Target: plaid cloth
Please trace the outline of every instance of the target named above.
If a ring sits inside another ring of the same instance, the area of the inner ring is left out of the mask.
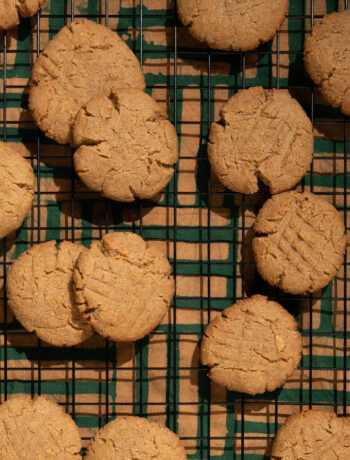
[[[1,137],[31,160],[37,177],[36,199],[31,213],[22,228],[4,240],[1,252],[0,373],[1,402],[15,394],[47,394],[63,404],[78,424],[85,445],[97,429],[119,414],[141,415],[164,423],[182,437],[189,459],[267,459],[273,435],[287,416],[308,407],[320,407],[344,415],[348,414],[348,314],[346,308],[348,297],[348,276],[346,262],[333,283],[312,297],[288,296],[267,286],[256,273],[251,250],[252,227],[257,212],[267,197],[266,190],[253,197],[236,194],[227,190],[210,174],[206,152],[208,130],[224,102],[240,88],[254,86],[289,88],[313,120],[315,135],[315,154],[312,168],[297,188],[321,194],[338,208],[346,222],[349,205],[347,198],[349,186],[347,152],[350,148],[348,122],[339,111],[328,106],[305,74],[302,54],[304,37],[320,16],[346,7],[344,0],[291,0],[288,18],[273,41],[245,54],[210,51],[195,41],[177,20],[173,0],[73,0],[48,0],[41,15],[21,22],[20,26],[2,35],[0,42]],[[84,187],[72,169],[72,149],[54,144],[35,128],[27,109],[27,85],[31,66],[47,41],[74,16],[86,16],[115,30],[139,57],[146,77],[147,90],[167,111],[178,132],[180,157],[174,177],[164,193],[152,200],[126,205],[104,199]],[[162,248],[171,261],[176,282],[176,294],[169,314],[154,334],[134,344],[114,344],[96,336],[76,348],[60,349],[41,343],[18,324],[6,305],[6,272],[11,262],[33,244],[47,240],[72,240],[88,246],[108,231],[134,231]],[[303,336],[303,357],[300,365],[281,390],[254,397],[227,391],[208,380],[205,369],[199,362],[199,340],[209,320],[238,299],[254,293],[263,293],[278,299],[298,320]]]

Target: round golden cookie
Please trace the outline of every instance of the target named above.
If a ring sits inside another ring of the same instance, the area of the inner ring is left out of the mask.
[[[350,75],[349,71],[350,63],[350,29],[349,25],[350,21],[350,9],[342,12],[337,12],[324,16],[321,20],[316,22],[309,36],[305,39],[304,54],[304,58],[306,69],[314,83],[318,85],[323,96],[328,103],[333,107],[339,107],[345,115],[350,115]]]
[[[144,460],[186,460],[187,456],[178,436],[163,425],[146,419],[134,416],[121,416],[107,424],[99,431],[88,447],[85,460],[127,460],[131,459]]]
[[[95,96],[78,112],[73,129],[73,143],[78,149],[74,155],[74,163],[76,171],[83,182],[91,189],[111,199],[127,202],[134,201],[136,197],[141,198],[151,198],[162,190],[169,182],[174,172],[173,167],[178,158],[178,144],[176,131],[154,99],[142,91],[137,89],[113,90],[109,97]]]
[[[29,101],[29,107],[36,124],[47,136],[62,144],[71,142],[71,128],[77,113],[84,104],[92,97],[98,95],[108,95],[112,87],[145,89],[144,77],[137,58],[119,36],[106,27],[84,19],[78,19],[61,29],[53,39],[47,43],[33,67],[31,75]]]
[[[257,269],[261,276],[270,284],[292,294],[303,294],[315,292],[324,287],[335,277],[343,262],[347,240],[343,220],[335,207],[322,198],[309,192],[301,193],[291,191],[274,196],[266,202],[259,212],[255,224],[254,229],[257,235],[253,240],[253,248]]]
[[[313,137],[311,121],[297,101],[291,97],[288,91],[282,90],[265,90],[261,87],[254,87],[238,92],[224,105],[220,112],[220,122],[211,125],[208,147],[208,157],[212,168],[219,180],[230,190],[241,193],[252,194],[258,192],[258,179],[269,187],[271,193],[279,193],[291,189],[299,182],[309,169],[312,160],[313,150]]]
[[[81,254],[77,262],[73,275],[75,292],[79,310],[99,334],[118,342],[129,342],[137,340],[148,334],[159,325],[167,311],[174,294],[174,281],[171,275],[171,267],[165,256],[155,247],[151,246],[137,234],[119,232],[107,234],[99,241],[92,244],[89,250]]]
[[[30,17],[36,14],[44,4],[46,0],[0,0],[0,30],[7,30],[13,28],[19,24],[19,15],[25,18]]]
[[[200,357],[202,363],[210,368],[208,375],[215,382],[226,387],[230,390],[246,393],[253,395],[267,391],[272,391],[284,384],[287,379],[296,369],[301,358],[302,348],[302,339],[300,334],[297,330],[297,324],[292,316],[279,304],[261,295],[255,295],[250,298],[239,301],[225,310],[211,321],[207,327],[201,342]]]
[[[350,422],[344,417],[337,417],[335,413],[317,410],[308,410],[295,415],[290,416],[278,431],[277,435],[274,441],[272,449],[271,460],[348,460],[350,457]]]
[[[257,48],[261,43],[265,43],[273,38],[283,22],[288,11],[289,4],[288,0],[249,0],[245,1],[237,0],[177,0],[177,8],[180,19],[194,37],[201,42],[206,43],[209,47],[224,50],[247,51]]]
[[[71,346],[79,344],[93,334],[93,330],[89,323],[83,319],[78,310],[73,291],[73,269],[80,254],[88,250],[82,246],[66,241],[56,247],[55,241],[49,241],[34,246],[24,253],[11,265],[7,277],[7,291],[9,305],[17,319],[29,333],[35,331],[38,337],[51,345],[60,346]]]
[[[62,408],[51,399],[41,396],[33,399],[28,395],[17,395],[0,405],[0,458],[5,460],[80,460],[79,452],[81,448],[81,441],[78,428],[71,417],[64,412]]]
[[[23,157],[7,143],[0,142],[0,238],[4,238],[12,232],[20,227],[32,205],[34,192],[35,179],[33,169],[27,160]]]

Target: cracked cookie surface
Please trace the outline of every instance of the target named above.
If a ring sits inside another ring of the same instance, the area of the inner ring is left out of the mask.
[[[174,293],[174,281],[171,275],[171,267],[165,256],[155,247],[151,246],[138,235],[131,233],[118,232],[106,234],[101,241],[93,243],[88,251],[82,253],[77,262],[73,275],[75,292],[79,310],[99,334],[118,342],[128,342],[138,340],[151,332],[161,321],[167,312]]]
[[[98,433],[89,445],[86,456],[86,460],[125,460],[129,459],[148,460],[186,460],[187,456],[178,436],[163,425],[143,418],[132,416],[119,416],[114,420],[105,425]]]
[[[29,102],[29,107],[36,124],[47,136],[62,144],[71,143],[71,128],[77,113],[90,98],[97,95],[108,95],[112,87],[121,88],[134,88],[145,89],[144,77],[137,58],[120,37],[108,28],[85,19],[78,19],[61,29],[53,39],[47,43],[34,65],[31,74]]]
[[[60,346],[71,346],[79,344],[93,334],[93,330],[89,323],[83,319],[78,310],[73,290],[73,270],[79,255],[87,249],[80,245],[65,241],[56,248],[55,241],[50,241],[33,246],[20,256],[11,266],[7,277],[7,288],[9,305],[18,320],[24,328],[31,332],[35,331],[38,337],[51,345]]]
[[[33,399],[26,395],[18,395],[8,400],[0,405],[0,458],[8,460],[80,460],[79,452],[81,448],[81,441],[78,429],[73,420],[61,407],[52,400],[43,396]]]
[[[230,190],[241,193],[252,194],[258,192],[258,178],[267,185],[273,194],[291,189],[298,183],[308,170],[312,161],[313,149],[312,123],[298,102],[290,96],[289,92],[284,90],[265,90],[261,87],[254,87],[237,92],[223,107],[220,112],[221,121],[211,125],[208,147],[208,156],[211,166],[219,180]]]
[[[332,107],[339,107],[345,115],[350,115],[350,48],[349,44],[350,40],[350,9],[342,12],[335,12],[325,16],[318,22],[313,27],[310,35],[305,39],[304,56],[304,60],[307,72],[315,84],[319,85],[320,90],[323,96]]]
[[[4,238],[12,232],[21,226],[26,216],[32,205],[33,200],[35,179],[33,170],[29,162],[23,157],[7,143],[0,142],[0,238]]]
[[[301,358],[302,346],[301,336],[297,329],[297,324],[292,316],[280,305],[264,296],[254,294],[251,298],[239,301],[224,311],[210,322],[202,339],[200,352],[201,362],[211,368],[208,375],[215,382],[226,387],[230,390],[246,393],[253,395],[267,391],[271,391],[283,385],[296,368]]]
[[[205,43],[210,47],[224,50],[247,51],[257,48],[261,44],[272,39],[283,22],[288,11],[289,0],[250,0],[246,1],[238,0],[177,0],[177,8],[180,19],[194,37],[201,42]]]
[[[154,99],[142,91],[134,89],[112,90],[110,97],[95,96],[78,113],[73,128],[73,143],[78,149],[74,155],[74,163],[76,171],[83,182],[91,189],[111,199],[127,202],[133,201],[137,198],[151,198],[165,188],[174,173],[173,166],[178,158],[178,144],[176,131]]]
[[[18,25],[19,23],[19,15],[25,18],[30,17],[36,14],[44,4],[46,0],[1,0],[0,5],[0,30],[8,30]]]
[[[344,223],[336,208],[322,198],[309,192],[301,193],[291,191],[274,196],[265,203],[259,212],[254,227],[257,235],[253,240],[253,249],[257,268],[261,276],[270,284],[292,294],[305,294],[309,292],[314,292],[326,286],[335,277],[343,262],[347,239],[345,233]]]
[[[344,417],[339,417],[334,413],[316,410],[308,410],[295,415],[290,416],[278,431],[272,447],[272,451],[271,460],[318,460],[322,459],[333,460],[346,460],[350,458],[350,422]]]

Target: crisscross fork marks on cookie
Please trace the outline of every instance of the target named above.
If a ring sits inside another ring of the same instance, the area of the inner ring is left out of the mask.
[[[92,244],[89,250],[79,258],[74,271],[74,288],[79,310],[84,316],[101,335],[116,341],[132,341],[143,337],[154,329],[161,321],[168,310],[172,298],[174,294],[174,282],[171,276],[171,268],[167,259],[155,248],[147,244],[140,236],[130,233],[111,233],[104,236],[102,241]]]
[[[258,235],[253,239],[253,249],[258,270],[262,277],[271,284],[279,287],[288,292],[295,294],[303,294],[309,292],[314,292],[328,284],[340,268],[345,250],[346,242],[345,228],[341,218],[337,211],[331,204],[319,197],[310,193],[285,192],[267,201],[259,213],[255,225],[255,229]]]
[[[327,242],[326,238],[309,224],[297,211],[291,215],[283,230],[280,235],[279,239],[277,240],[276,245],[286,259],[295,266],[297,270],[303,273],[308,269],[317,273],[322,273],[321,265],[325,262],[321,252],[317,250],[317,246],[321,248],[325,246]],[[317,241],[317,244],[311,245],[310,241],[306,241],[305,236],[310,234],[314,237],[314,241]],[[297,259],[301,259],[301,263],[306,265],[299,267],[297,264]],[[270,243],[273,247],[274,241],[271,237]],[[290,257],[292,251],[294,258]]]

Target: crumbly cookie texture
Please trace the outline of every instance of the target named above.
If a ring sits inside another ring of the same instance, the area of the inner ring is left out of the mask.
[[[261,295],[255,295],[248,299],[240,301],[223,311],[221,315],[211,321],[205,331],[201,344],[200,357],[203,364],[211,367],[208,376],[215,382],[226,387],[230,390],[246,393],[253,395],[267,391],[272,391],[283,385],[296,368],[300,360],[302,351],[302,339],[300,334],[297,330],[297,324],[292,316],[279,304]]]
[[[132,416],[121,416],[107,424],[102,428],[91,442],[86,453],[86,460],[124,460],[128,459],[149,460],[155,459],[160,460],[186,460],[187,456],[178,436],[163,425],[158,423],[149,421],[143,418]]]
[[[71,417],[63,411],[61,407],[52,400],[43,396],[32,399],[27,394],[13,397],[0,405],[0,458],[8,460],[80,460],[79,452],[81,448],[81,441],[78,429]]]
[[[39,338],[52,345],[59,346],[71,346],[79,344],[93,334],[93,330],[90,324],[84,320],[78,310],[73,291],[73,270],[79,255],[88,250],[82,246],[66,241],[56,247],[55,241],[49,241],[34,246],[20,256],[12,265],[7,276],[7,289],[9,305],[18,320],[24,328],[31,332],[35,331]]]
[[[350,39],[350,9],[342,12],[337,12],[324,16],[321,20],[316,22],[309,36],[305,39],[304,56],[305,65],[308,73],[315,84],[319,85],[321,93],[328,103],[333,107],[339,107],[345,115],[350,115],[350,76],[349,72],[350,60],[350,49],[349,45]]]
[[[288,11],[289,4],[288,0],[250,0],[246,1],[234,0],[177,0],[177,8],[180,19],[184,25],[188,27],[191,34],[198,40],[205,43],[210,47],[225,50],[246,51],[254,49],[263,43],[272,39],[283,22]]]
[[[4,238],[12,232],[21,226],[26,216],[32,205],[33,200],[35,179],[32,167],[27,160],[23,157],[7,143],[0,142],[0,238]]]
[[[219,123],[213,123],[211,127],[208,148],[208,158],[215,173],[221,182],[231,190],[242,193],[251,194],[258,192],[258,179],[265,183],[273,194],[291,189],[300,181],[310,167],[313,151],[313,137],[311,121],[297,101],[291,97],[288,91],[282,90],[265,90],[261,87],[255,87],[237,92],[223,107],[220,112],[221,119]]]
[[[44,4],[46,0],[1,0],[0,5],[0,30],[8,30],[18,25],[19,23],[19,15],[25,18],[30,17],[36,14]]]
[[[309,292],[314,292],[326,286],[335,276],[342,265],[347,241],[343,220],[335,207],[322,198],[309,192],[301,193],[291,191],[274,196],[266,202],[259,212],[254,228],[257,234],[253,241],[253,248],[257,268],[261,276],[270,284],[292,294],[305,294]]]
[[[169,182],[174,172],[173,167],[178,158],[178,144],[176,131],[154,99],[142,91],[135,89],[113,90],[109,97],[95,96],[78,112],[73,129],[73,143],[78,149],[74,155],[74,163],[76,171],[82,180],[90,189],[101,192],[105,196],[115,200],[127,202],[134,201],[136,197],[141,198],[151,198],[163,189]]]
[[[273,444],[272,451],[271,460],[346,460],[350,458],[350,423],[345,417],[337,417],[335,413],[316,410],[308,410],[295,415],[290,416],[285,423],[279,430]]]
[[[117,34],[106,27],[84,19],[79,19],[62,28],[53,39],[47,43],[33,67],[31,75],[29,101],[29,107],[36,124],[47,136],[62,144],[71,143],[71,128],[77,113],[93,96],[98,96],[108,95],[112,87],[121,88],[134,88],[145,89],[144,77],[137,58]]]
[[[138,235],[131,233],[111,233],[105,235],[101,241],[93,243],[88,251],[81,254],[77,262],[74,272],[74,287],[79,310],[99,334],[118,342],[130,342],[141,338],[150,333],[161,321],[167,312],[174,293],[174,282],[172,277],[170,264],[164,255],[155,247],[151,246]]]

